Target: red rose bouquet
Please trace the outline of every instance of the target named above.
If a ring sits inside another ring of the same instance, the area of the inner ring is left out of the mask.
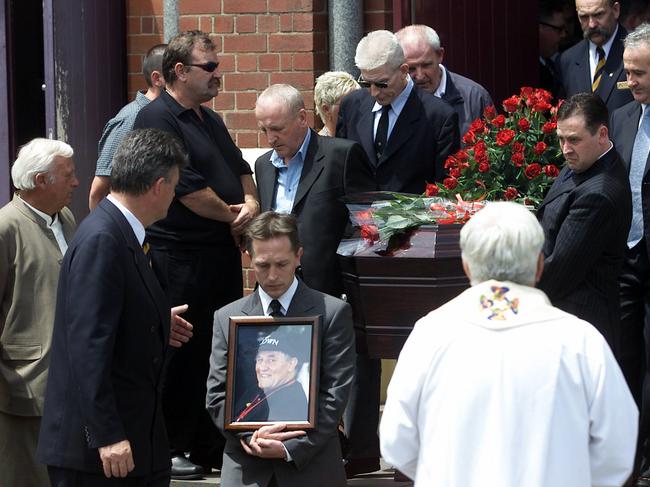
[[[514,95],[503,101],[504,114],[497,115],[495,108],[491,106],[485,109],[483,118],[474,120],[463,138],[464,147],[446,160],[445,167],[448,175],[441,184],[431,184],[427,186],[427,196],[441,196],[455,201],[458,195],[462,201],[483,200],[512,200],[536,207],[540,204],[562,165],[563,158],[555,135],[557,106],[551,105],[552,95],[545,90],[523,87],[518,95]]]

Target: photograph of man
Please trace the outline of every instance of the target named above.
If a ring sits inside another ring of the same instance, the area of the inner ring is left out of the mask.
[[[255,360],[255,371],[257,383],[257,392],[252,400],[246,396],[247,401],[239,411],[234,422],[247,422],[308,421],[308,403],[302,384],[298,381],[297,374],[301,367],[300,352],[300,344],[294,334],[280,329],[261,338]]]

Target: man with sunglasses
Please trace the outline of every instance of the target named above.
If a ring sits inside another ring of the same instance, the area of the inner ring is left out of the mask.
[[[447,103],[414,85],[403,51],[395,35],[387,30],[371,32],[359,42],[356,51],[355,62],[361,73],[359,83],[364,89],[351,92],[341,101],[336,136],[358,141],[367,153],[369,161],[368,172],[369,183],[379,190],[421,194],[427,183],[444,179],[444,160],[459,148],[458,115]],[[346,433],[350,440],[350,452],[347,459],[346,469],[348,476],[379,470],[379,443],[377,435],[378,426],[381,366],[379,359],[371,359],[365,354],[357,353],[357,371],[349,404],[344,417]]]
[[[155,127],[171,132],[181,140],[189,155],[189,165],[183,170],[167,217],[153,225],[147,231],[153,267],[172,305],[189,304],[188,321],[194,324],[194,338],[188,348],[179,350],[170,357],[163,396],[163,403],[172,456],[172,479],[200,479],[204,466],[208,473],[212,467],[220,468],[224,442],[205,411],[206,380],[208,373],[212,334],[212,319],[214,311],[242,296],[241,256],[237,244],[246,225],[258,212],[257,195],[250,168],[233,142],[222,119],[212,110],[202,105],[218,95],[222,83],[216,49],[209,36],[201,31],[187,31],[171,39],[163,57],[163,72],[166,82],[166,92],[139,112],[135,128]]]

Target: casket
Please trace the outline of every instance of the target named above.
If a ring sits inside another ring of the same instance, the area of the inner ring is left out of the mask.
[[[357,350],[374,358],[397,358],[402,347],[414,324],[419,318],[453,298],[470,286],[462,268],[459,243],[460,224],[423,226],[413,232],[400,247],[383,255],[377,253],[374,245],[352,256],[339,255],[347,300],[352,305],[357,343]]]

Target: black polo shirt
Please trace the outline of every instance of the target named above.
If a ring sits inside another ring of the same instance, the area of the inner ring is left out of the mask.
[[[249,164],[244,160],[241,153],[232,140],[223,121],[213,110],[201,106],[202,121],[193,109],[183,108],[168,92],[164,92],[158,98],[139,111],[133,128],[158,128],[172,133],[179,137],[189,155],[189,165],[181,171],[179,183],[176,189],[176,196],[171,204],[167,217],[146,229],[150,243],[160,249],[200,249],[220,245],[233,246],[234,242],[230,233],[230,226],[226,223],[205,218],[196,214],[179,202],[178,198],[202,189],[209,187],[227,204],[236,204],[244,202],[244,195],[240,177],[244,174],[252,174]]]

